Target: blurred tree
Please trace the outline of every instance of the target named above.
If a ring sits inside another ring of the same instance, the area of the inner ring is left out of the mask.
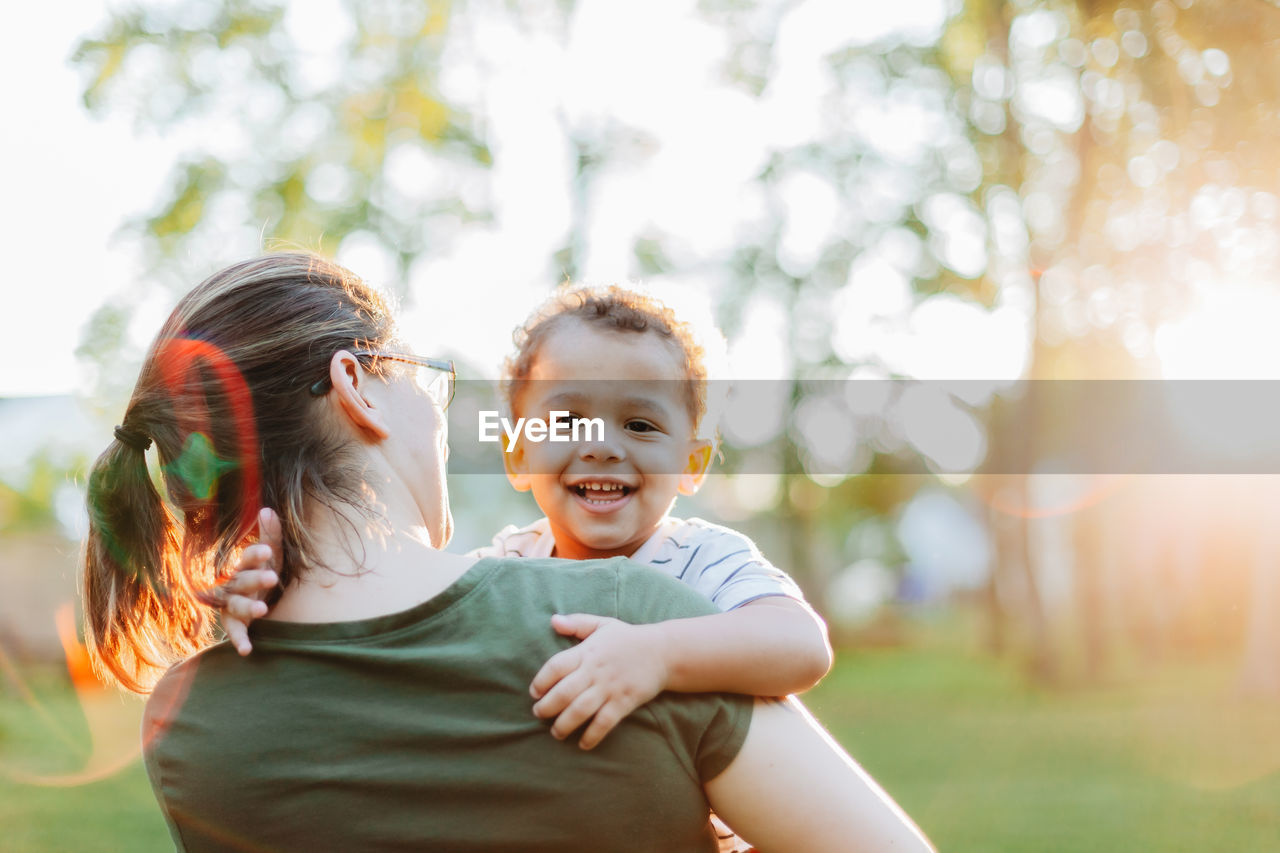
[[[786,562],[800,577],[819,580],[856,556],[848,520],[869,505],[888,517],[913,496],[918,478],[858,476],[946,466],[907,439],[888,402],[879,417],[863,417],[814,380],[852,376],[955,378],[970,351],[992,350],[962,377],[1008,380],[1155,375],[1154,333],[1223,279],[1274,280],[1280,256],[1273,233],[1280,211],[1271,143],[1280,127],[1275,52],[1280,13],[1262,2],[1167,0],[1138,4],[1100,0],[972,0],[935,25],[908,23],[869,37],[855,8],[836,3],[703,0],[698,11],[729,43],[721,70],[726,86],[775,111],[767,162],[752,184],[761,214],[738,233],[728,257],[691,252],[678,233],[645,224],[632,242],[636,272],[714,278],[719,319],[731,339],[762,304],[783,315],[791,417],[771,440],[729,453],[729,470],[772,469],[809,475],[787,478],[767,523],[789,544]],[[410,264],[491,213],[489,127],[445,73],[471,62],[470,43],[451,24],[464,5],[408,0],[323,4],[185,0],[117,13],[77,51],[90,110],[127,110],[143,128],[185,134],[191,141],[156,209],[132,223],[160,286],[179,287],[229,244],[277,240],[328,251],[366,244],[395,259],[391,276],[404,289]],[[1020,637],[1033,673],[1051,680],[1059,669],[1037,555],[1027,478],[1013,477],[986,491],[997,558],[986,593],[994,645]],[[558,123],[572,164],[566,187],[571,222],[563,245],[548,254],[549,283],[583,271],[602,173],[643,160],[654,145],[637,119],[566,110]],[[1075,578],[1090,671],[1102,672],[1108,645],[1098,551],[1116,546],[1111,537],[1082,529]],[[1045,410],[1015,421],[982,399],[947,401],[965,418],[981,418],[988,447],[1025,442],[1032,460],[1040,427],[1072,414]],[[101,363],[127,343],[127,319],[142,291],[98,311],[82,349]],[[483,5],[483,15],[508,15],[515,28],[547,19],[567,44],[579,6],[568,0]],[[970,337],[928,340],[965,317]],[[841,430],[810,429],[834,412]],[[1277,601],[1253,617],[1275,620]],[[813,110],[776,109],[803,99]]]
[[[1251,578],[1246,641],[1241,676],[1241,686],[1246,693],[1280,699],[1280,535],[1274,525],[1264,522],[1258,529],[1260,540],[1251,560]]]
[[[78,499],[68,500],[69,494],[79,495],[74,486],[75,473],[86,469],[88,461],[78,454],[70,458],[42,449],[27,460],[22,471],[11,474],[5,479],[0,479],[0,536],[25,532],[57,530],[61,524],[63,535],[75,539],[79,534],[69,517],[72,507],[79,510]]]
[[[740,250],[736,266],[743,291],[771,291],[787,313],[797,375],[847,375],[848,368],[871,366],[882,375],[921,375],[893,361],[891,352],[848,339],[848,313],[896,285],[892,274],[860,288],[859,276],[877,257],[894,259],[918,295],[900,310],[911,318],[936,296],[951,294],[1023,316],[1028,356],[1021,375],[1034,380],[1151,376],[1158,370],[1153,343],[1159,327],[1185,315],[1203,292],[1234,281],[1273,281],[1277,270],[1275,159],[1269,147],[1279,116],[1274,53],[1280,18],[1268,4],[1158,0],[1154,3],[972,0],[951,17],[940,37],[915,43],[903,34],[831,53],[823,60],[834,84],[825,101],[833,119],[792,147],[779,150],[761,178],[772,194],[774,227]],[[1051,680],[1059,670],[1031,529],[1038,525],[1026,476],[986,484],[1004,495],[992,519],[997,558],[988,592],[992,644],[1002,644],[1010,616],[1022,623],[1034,674]],[[1076,514],[1075,606],[1056,610],[1079,615],[1087,674],[1101,676],[1110,645],[1103,552],[1118,544],[1098,531],[1101,513]],[[817,518],[844,519],[864,495],[847,482],[829,490],[826,501],[794,498],[808,489],[787,489],[778,520],[798,536],[795,565],[810,564],[803,554]],[[783,39],[758,27],[742,27],[733,61],[744,86],[766,98],[773,84],[768,57]],[[987,420],[990,445],[1023,444],[1032,465],[1042,456],[1036,437],[1071,412],[1031,409],[1027,415]],[[813,202],[813,186],[834,188],[834,226],[805,242],[789,224],[799,220],[796,197]],[[780,441],[803,460],[814,453],[793,425]],[[731,24],[770,4],[714,6]],[[862,130],[868,120],[887,123],[899,132],[878,138]],[[893,469],[884,456],[869,462],[870,470]],[[925,108],[900,125],[903,113],[922,103]],[[1254,613],[1277,614],[1275,600]],[[871,339],[874,323],[856,330]],[[1200,583],[1214,583],[1207,566]]]
[[[91,112],[122,111],[131,114],[140,129],[182,138],[185,147],[155,208],[126,226],[145,250],[148,283],[180,292],[194,276],[228,260],[224,252],[283,245],[333,253],[341,246],[364,245],[395,259],[387,285],[404,290],[404,273],[415,256],[446,244],[465,222],[486,218],[488,205],[483,175],[492,157],[471,116],[441,94],[437,79],[449,41],[449,2],[412,0],[285,5],[253,0],[187,0],[177,3],[150,3],[118,11],[77,49],[73,60],[87,76],[83,102]],[[91,322],[81,352],[99,364],[128,344],[122,319],[151,293],[141,283],[122,305],[106,303]],[[420,177],[436,163],[448,164],[434,186]],[[106,395],[120,397],[112,376],[103,375]]]
[[[967,92],[975,131],[995,136],[999,154],[983,151],[984,162],[1021,175],[1017,188],[1030,241],[1030,269],[1036,271],[1031,378],[1117,378],[1154,373],[1153,335],[1163,323],[1182,316],[1202,292],[1240,281],[1274,281],[1276,269],[1274,158],[1265,142],[1275,134],[1277,89],[1272,48],[1280,31],[1280,15],[1262,4],[1157,0],[1149,5],[1117,2],[970,4],[953,21],[952,34],[968,27],[987,34],[984,54],[965,64],[963,52],[952,54],[952,67],[972,75]],[[1077,512],[1073,575],[1087,674],[1101,675],[1109,646],[1106,611],[1123,602],[1107,602],[1100,573],[1123,530],[1102,531],[1105,512]],[[1068,411],[1032,413],[1040,420],[1070,417]],[[1206,565],[1201,582],[1217,582]],[[1036,437],[1036,424],[1018,424]]]

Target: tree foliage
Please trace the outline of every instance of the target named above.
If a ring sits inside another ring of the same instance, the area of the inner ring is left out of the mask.
[[[839,400],[820,399],[814,379],[946,373],[1000,330],[1014,329],[1002,379],[1153,375],[1155,331],[1224,280],[1273,280],[1278,269],[1274,140],[1280,127],[1279,10],[1242,0],[970,0],[936,27],[907,26],[862,38],[857,4],[763,0],[703,0],[697,13],[726,40],[722,83],[759,106],[791,90],[821,97],[818,117],[774,143],[750,190],[764,212],[726,253],[698,256],[672,231],[644,226],[631,240],[636,274],[704,276],[716,282],[719,319],[731,338],[746,322],[747,306],[761,299],[784,312],[789,372],[796,378],[784,430],[760,446],[729,454],[729,471],[751,454],[771,454],[779,468],[813,473],[780,487],[773,522],[791,549],[781,562],[812,579],[852,560],[871,530],[915,494],[923,479],[852,475],[892,474],[928,452],[906,440],[892,410],[862,421]],[[177,289],[231,245],[276,241],[332,252],[353,237],[373,241],[395,257],[402,289],[415,259],[443,251],[467,226],[490,217],[493,138],[479,98],[445,74],[476,60],[460,14],[503,16],[517,34],[550,27],[567,43],[582,4],[552,0],[450,6],[442,0],[346,0],[321,12],[304,3],[186,0],[116,13],[83,42],[74,59],[86,75],[85,104],[92,111],[126,111],[147,131],[180,134],[187,143],[159,204],[128,225],[146,248],[154,279]],[[631,118],[566,115],[560,123],[574,163],[564,193],[574,213],[568,237],[546,266],[576,276],[587,249],[592,204],[607,170],[645,161],[656,147],[652,130]],[[1043,658],[1048,635],[1026,520],[991,519],[991,528],[1015,531],[1000,547],[989,600],[1028,614]],[[108,305],[93,322],[83,352],[99,361],[121,346],[128,306]],[[921,344],[912,331],[943,309],[976,322],[971,340]],[[1013,426],[992,418],[984,400],[950,402],[986,431],[988,445],[1013,440]],[[821,49],[799,84],[794,79],[794,32],[803,28]],[[823,405],[857,424],[856,436],[805,428]],[[847,443],[841,476],[830,476],[832,444]],[[407,193],[402,176],[433,175]],[[913,347],[932,347],[933,360],[922,362]],[[880,551],[886,561],[901,557],[891,544]]]
[[[484,198],[456,194],[447,186],[425,197],[406,196],[394,183],[394,161],[437,159],[458,170],[484,169],[491,157],[469,114],[442,96],[436,83],[448,31],[449,9],[447,2],[344,3],[338,20],[313,22],[306,7],[237,0],[228,4],[195,1],[153,5],[113,15],[99,34],[82,42],[73,59],[89,75],[83,98],[90,111],[125,110],[147,131],[187,134],[191,141],[171,173],[169,189],[156,208],[132,223],[156,267],[189,256],[204,264],[231,235],[249,228],[267,243],[280,242],[333,252],[352,232],[365,231],[391,250],[403,265],[447,238],[431,225],[452,215],[481,219],[486,213]],[[307,36],[317,26],[330,44],[320,52]]]

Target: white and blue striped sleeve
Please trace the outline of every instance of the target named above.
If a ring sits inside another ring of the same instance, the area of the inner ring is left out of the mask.
[[[547,520],[543,518],[523,528],[518,528],[514,525],[507,525],[494,536],[490,545],[478,548],[469,552],[470,556],[482,558],[487,557],[509,558],[514,557],[549,557],[555,545]]]
[[[694,518],[685,520],[678,531],[674,531],[654,563],[665,558],[668,562],[660,567],[709,599],[722,611],[728,611],[763,597],[784,596],[805,603],[803,592],[789,575],[766,560],[752,541],[747,536],[727,528]]]

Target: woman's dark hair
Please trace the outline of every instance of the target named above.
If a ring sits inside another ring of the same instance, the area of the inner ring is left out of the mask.
[[[380,295],[343,267],[309,254],[283,252],[236,264],[214,274],[180,300],[147,354],[115,440],[94,463],[88,481],[89,532],[84,555],[83,579],[88,647],[99,674],[135,692],[147,692],[169,665],[212,642],[213,585],[255,531],[257,511],[264,505],[277,509],[284,536],[280,563],[281,587],[319,563],[304,517],[311,505],[361,507],[361,478],[344,459],[345,442],[322,419],[310,386],[328,375],[330,359],[336,350],[380,349],[394,342],[394,322]],[[163,499],[147,467],[147,439],[155,443]]]

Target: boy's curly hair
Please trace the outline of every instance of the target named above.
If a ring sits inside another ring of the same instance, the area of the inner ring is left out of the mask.
[[[612,285],[608,286],[564,286],[536,309],[512,335],[516,350],[504,363],[503,388],[507,404],[513,410],[543,342],[565,319],[576,319],[622,333],[652,331],[670,343],[682,359],[687,382],[686,404],[694,425],[694,436],[714,438],[719,406],[716,401],[720,395],[711,393],[712,366],[723,359],[724,341],[718,330],[706,324],[700,326],[678,319],[673,310],[655,297],[629,287]]]

